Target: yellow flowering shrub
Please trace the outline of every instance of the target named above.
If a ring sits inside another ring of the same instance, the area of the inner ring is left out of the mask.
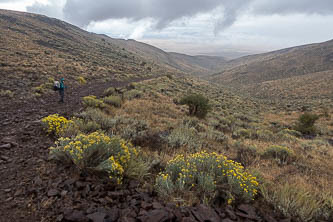
[[[85,85],[87,82],[83,76],[79,76],[77,79],[77,81],[78,81],[80,85]]]
[[[137,150],[129,143],[118,137],[110,137],[101,132],[96,132],[86,135],[81,133],[74,138],[61,138],[56,141],[55,146],[50,148],[50,157],[61,162],[71,163],[83,171],[101,172],[106,175],[112,180],[120,184],[121,182],[130,160],[138,155]]]
[[[73,123],[72,121],[67,119],[64,117],[60,116],[57,114],[52,114],[54,115],[50,115],[42,119],[42,123],[44,127],[44,128],[48,134],[52,134],[56,136],[60,136],[69,126],[69,125]]]
[[[160,196],[177,194],[183,198],[189,190],[194,192],[198,195],[206,199],[212,199],[215,195],[217,191],[224,192],[226,198],[230,198],[226,201],[230,204],[234,197],[247,200],[253,200],[257,193],[258,183],[255,177],[245,171],[241,165],[241,164],[228,159],[223,155],[215,153],[208,153],[204,151],[192,154],[186,157],[182,155],[177,156],[168,162],[165,171],[160,173],[157,177],[155,186]]]

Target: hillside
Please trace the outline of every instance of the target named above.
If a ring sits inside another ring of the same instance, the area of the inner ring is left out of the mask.
[[[206,56],[202,55],[196,56],[191,56],[184,54],[183,54],[172,52],[168,53],[175,62],[179,65],[180,69],[181,69],[186,72],[189,73],[200,76],[206,76],[212,73],[220,70],[224,66],[227,61],[226,59],[222,57],[212,56]]]
[[[298,50],[297,48],[243,58],[226,63],[220,58],[167,53],[154,47],[131,40],[115,40],[105,36],[87,32],[58,20],[27,13],[0,11],[1,24],[0,69],[1,76],[0,127],[0,221],[86,222],[112,221],[116,222],[133,221],[147,222],[190,221],[196,222],[211,221],[294,222],[313,221],[333,221],[333,138],[332,103],[328,101],[332,92],[332,71],[328,70],[247,84],[222,84],[209,82],[182,72],[185,70],[192,74],[217,69],[227,64],[229,68],[273,60]],[[52,79],[65,76],[69,86],[65,91],[65,103],[58,103],[58,94],[49,92],[52,87]],[[304,113],[304,109],[291,111],[289,104],[302,107],[306,100],[321,101],[326,106],[311,106],[311,113]],[[273,102],[272,97],[287,99],[288,106],[281,110]],[[263,99],[272,101],[268,106]],[[259,100],[250,96],[256,93]],[[312,66],[324,66],[318,62]]]
[[[114,44],[111,38],[87,32],[65,22],[55,19],[40,15],[18,12],[4,10],[0,10],[0,39],[1,43],[0,52],[0,67],[1,95],[14,95],[20,97],[33,94],[37,95],[45,92],[54,78],[59,78],[63,76],[68,80],[68,84],[76,84],[78,77],[82,77],[89,81],[96,81],[108,79],[116,79],[141,78],[151,76],[161,75],[167,73],[177,73],[177,70],[151,63],[140,56],[140,57]]]
[[[333,70],[333,40],[322,43],[295,47],[267,53],[245,57],[228,62],[222,72],[213,75],[212,79],[218,79],[225,83],[238,84],[247,84],[258,83],[266,81],[281,79],[328,70]]]
[[[242,92],[258,98],[274,99],[281,99],[283,93],[285,98],[292,97],[301,99],[328,98],[332,89],[331,85],[327,82],[332,82],[333,60],[333,40],[326,42],[295,47],[267,53],[249,56],[230,61],[225,64],[222,72],[213,75],[209,77],[210,80],[224,84],[242,91]],[[308,95],[309,90],[313,93],[314,89],[321,89],[312,95]]]
[[[206,56],[191,56],[183,54],[171,52],[166,52],[160,49],[150,45],[140,42],[133,40],[114,39],[110,39],[114,44],[119,46],[139,56],[154,62],[158,64],[164,65],[170,68],[174,68],[190,74],[197,75],[207,75],[219,71],[223,66],[226,61],[226,59],[222,57]]]

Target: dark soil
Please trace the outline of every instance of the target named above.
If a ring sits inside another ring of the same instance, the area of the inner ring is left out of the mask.
[[[129,221],[229,221],[282,221],[279,216],[271,211],[269,207],[257,207],[246,204],[242,204],[234,207],[228,206],[218,206],[211,208],[200,205],[192,207],[178,207],[173,204],[163,203],[159,201],[154,193],[142,190],[137,182],[131,181],[122,187],[114,187],[100,180],[80,174],[73,169],[53,164],[48,161],[48,148],[55,142],[42,131],[40,121],[43,117],[57,113],[66,117],[69,117],[83,109],[80,102],[82,97],[89,95],[101,96],[107,87],[124,87],[130,82],[111,82],[109,83],[98,83],[66,90],[65,95],[65,103],[58,103],[59,97],[57,92],[51,95],[46,95],[38,99],[33,99],[22,102],[18,102],[7,100],[0,100],[0,222],[41,221],[92,221],[96,222]],[[291,220],[283,218],[286,222]]]

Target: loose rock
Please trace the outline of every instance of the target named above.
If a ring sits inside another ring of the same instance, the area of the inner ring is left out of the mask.
[[[59,194],[59,191],[56,189],[52,189],[50,190],[49,190],[47,194],[48,194],[49,197],[55,196]]]
[[[96,212],[94,213],[86,216],[94,222],[104,222],[104,220],[106,216],[106,214],[101,212]]]
[[[90,219],[86,217],[82,211],[74,210],[74,211],[67,214],[65,214],[64,219],[68,221],[75,222],[88,222],[89,220]]]
[[[8,144],[0,145],[0,149],[10,149],[11,148],[11,144],[9,142]]]

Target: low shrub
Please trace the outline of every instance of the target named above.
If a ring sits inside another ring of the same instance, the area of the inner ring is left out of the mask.
[[[53,90],[54,79],[52,78],[48,78],[47,81],[38,86],[32,88],[34,93],[37,94],[42,95],[40,94],[44,94],[50,92],[51,92],[52,88]]]
[[[183,97],[180,101],[180,104],[184,105],[188,105],[189,109],[189,115],[198,117],[199,118],[204,118],[211,109],[211,107],[209,104],[209,100],[203,96],[199,94],[194,94]]]
[[[125,91],[124,97],[128,100],[137,99],[142,97],[143,93],[140,91],[135,89],[131,89],[133,90],[130,90],[126,92]]]
[[[87,133],[91,133],[96,131],[101,130],[101,125],[91,120],[86,120],[77,118],[73,120],[77,126],[80,132]]]
[[[159,195],[162,197],[176,196],[185,199],[188,192],[194,192],[196,197],[207,203],[212,200],[215,195],[219,192],[224,195],[225,200],[229,203],[231,199],[253,200],[257,193],[258,183],[255,177],[244,171],[242,166],[238,163],[228,159],[224,156],[216,153],[208,153],[204,151],[187,156],[179,155],[168,162],[165,171],[160,173],[157,177],[155,187]]]
[[[83,76],[79,76],[77,79],[77,80],[80,85],[84,85],[88,82],[86,80]]]
[[[232,137],[233,139],[237,139],[241,138],[250,139],[252,135],[251,130],[247,129],[239,129],[237,130],[232,133]]]
[[[6,97],[13,98],[14,97],[14,93],[10,90],[0,90],[0,96],[2,97]]]
[[[116,93],[116,91],[114,87],[111,87],[107,88],[104,92],[104,96],[107,96],[105,97],[110,96],[117,94]]]
[[[122,99],[118,96],[110,96],[103,98],[103,102],[109,105],[113,105],[112,106],[120,108],[122,105]]]
[[[122,123],[122,127],[119,130],[119,132],[123,138],[127,139],[134,142],[138,139],[146,136],[147,133],[149,129],[149,125],[148,124],[145,120],[141,120],[133,119],[129,118],[131,119],[128,119]]]
[[[54,114],[43,118],[42,121],[43,128],[44,128],[47,133],[55,136],[59,136],[73,123],[72,121],[67,119],[64,117],[57,115],[59,114]]]
[[[42,85],[34,87],[33,88],[34,93],[39,94],[44,94],[50,90],[43,84]]]
[[[115,117],[107,119],[108,123],[108,131],[112,134],[118,135],[125,139],[130,141],[134,143],[139,139],[139,140],[147,136],[147,133],[150,128],[147,122],[147,121],[134,118],[131,118],[127,116],[115,116]]]
[[[254,122],[258,121],[256,120],[252,117],[247,114],[239,113],[237,113],[233,115],[234,117],[235,118],[240,120],[244,122],[251,123],[249,122]]]
[[[183,146],[187,146],[190,150],[196,150],[200,148],[201,148],[201,144],[199,140],[198,133],[194,127],[190,127],[190,125],[188,124],[181,124],[180,126],[172,130],[170,134],[168,135],[166,139],[169,146],[173,148],[178,148]]]
[[[79,116],[84,119],[87,124],[89,121],[93,121],[94,122],[102,129],[106,131],[107,131],[113,128],[114,126],[114,122],[113,122],[111,117],[100,109],[93,108],[89,108],[84,111],[85,112],[80,113],[80,115]],[[92,127],[92,124],[91,125]]]
[[[278,163],[283,165],[291,162],[294,156],[294,152],[288,148],[284,146],[273,145],[266,149],[262,155],[266,158],[271,158],[275,159]]]
[[[290,129],[284,129],[280,131],[281,133],[286,134],[292,135],[292,136],[296,137],[300,137],[303,135],[298,131]]]
[[[284,129],[284,130],[279,131],[276,135],[277,140],[282,141],[293,142],[297,141],[297,137],[300,137],[302,134],[300,132],[293,130],[288,129]]]
[[[216,126],[216,129],[223,132],[224,133],[229,133],[233,131],[235,125],[234,122],[234,118],[231,116],[230,116],[226,118],[222,117],[219,118],[219,125]]]
[[[206,139],[213,140],[219,143],[224,143],[228,142],[228,137],[222,132],[215,130],[213,129],[215,128],[209,127],[205,132],[201,133],[200,134],[201,137]]]
[[[305,190],[298,186],[293,186],[287,183],[279,186],[274,185],[270,185],[270,187],[266,187],[269,185],[261,186],[261,193],[265,200],[270,203],[274,206],[286,216],[291,217],[298,218],[298,221],[316,221],[317,217],[321,217],[322,212],[320,211],[325,207],[325,203],[309,192]]]
[[[328,156],[332,155],[332,149],[329,144],[328,141],[323,140],[319,139],[315,139],[315,140],[306,141],[301,143],[301,148],[306,152],[314,151],[319,154],[323,156]]]
[[[253,136],[256,140],[257,139],[261,141],[274,141],[275,139],[275,137],[272,131],[268,130],[257,130]]]
[[[297,124],[296,123],[295,129],[305,135],[315,135],[317,132],[317,130],[315,126],[314,127],[315,122],[319,119],[319,116],[315,114],[307,113],[303,113],[299,118]]]
[[[237,153],[237,161],[241,163],[246,167],[251,165],[256,160],[259,155],[257,148],[255,145],[248,145],[237,141],[233,146]]]
[[[84,106],[88,107],[105,108],[106,106],[106,105],[103,101],[103,100],[95,98],[97,97],[95,96],[87,96],[82,98],[83,104]]]
[[[63,164],[66,163],[75,165],[80,170],[87,173],[95,173],[106,176],[114,182],[121,184],[123,177],[129,173],[126,173],[129,162],[133,159],[137,157],[137,150],[129,143],[118,137],[109,137],[100,132],[95,132],[87,135],[80,134],[74,138],[61,138],[56,141],[55,146],[50,148],[50,158]]]

